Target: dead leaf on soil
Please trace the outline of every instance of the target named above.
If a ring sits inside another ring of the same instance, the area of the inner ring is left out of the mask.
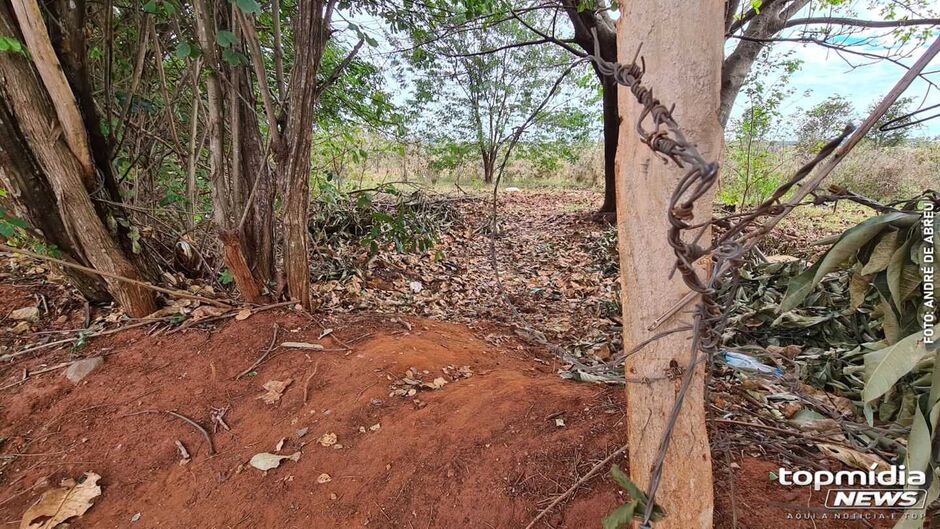
[[[252,311],[249,309],[244,309],[240,311],[235,315],[234,319],[238,321],[242,321],[247,319],[252,315]]]
[[[38,501],[25,512],[21,521],[20,529],[51,529],[73,517],[81,516],[93,505],[90,501],[101,494],[101,488],[97,484],[100,476],[92,472],[86,472],[82,482],[44,492]]]
[[[437,377],[430,383],[426,383],[422,385],[428,389],[432,389],[434,390],[439,389],[446,385],[449,382],[445,378],[441,377]]]
[[[289,459],[296,462],[300,459],[301,453],[299,451],[289,455],[278,455],[266,452],[255,454],[248,463],[254,468],[265,471],[278,467],[284,459]]]
[[[855,414],[855,407],[852,401],[848,398],[832,394],[804,383],[800,383],[800,391],[811,396],[815,397],[820,400],[822,404],[831,406],[843,416],[851,416]]]
[[[292,379],[288,379],[281,381],[275,380],[271,380],[265,383],[263,387],[267,392],[257,397],[259,399],[270,405],[276,404],[279,401],[287,387],[292,383]]]
[[[192,311],[191,316],[193,321],[197,321],[220,316],[225,313],[225,309],[208,305],[203,305]]]
[[[827,456],[837,460],[845,464],[850,467],[862,470],[868,470],[873,469],[879,472],[891,470],[889,465],[880,458],[872,454],[866,454],[850,448],[837,445],[818,443],[817,447]]]

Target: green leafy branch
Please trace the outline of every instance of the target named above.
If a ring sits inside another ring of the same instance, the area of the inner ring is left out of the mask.
[[[645,493],[635,484],[631,481],[618,465],[614,464],[611,468],[609,473],[612,479],[633,499],[622,505],[603,519],[603,529],[620,529],[631,527],[634,518],[642,518],[646,510],[649,499]],[[652,520],[658,521],[665,517],[665,511],[658,505],[654,505]]]

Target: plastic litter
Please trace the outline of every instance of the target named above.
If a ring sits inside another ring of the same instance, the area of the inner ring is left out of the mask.
[[[722,351],[724,359],[727,365],[733,368],[745,371],[757,372],[772,375],[778,377],[783,377],[783,372],[780,368],[767,365],[761,362],[752,356],[733,351]]]

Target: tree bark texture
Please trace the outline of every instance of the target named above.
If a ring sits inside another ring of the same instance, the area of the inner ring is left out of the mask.
[[[205,61],[207,100],[207,111],[210,177],[212,184],[213,219],[218,229],[223,247],[223,261],[234,279],[236,287],[247,301],[256,303],[264,300],[261,284],[249,264],[242,234],[239,229],[241,215],[243,210],[242,177],[246,172],[242,160],[242,112],[239,105],[230,103],[232,139],[229,155],[233,161],[231,165],[226,164],[225,133],[225,101],[221,78],[226,69],[222,67],[216,42],[217,29],[216,24],[217,8],[230,9],[225,5],[219,6],[215,0],[194,0],[197,35]],[[237,78],[230,78],[235,84],[230,87],[233,95],[240,85]]]
[[[289,95],[289,111],[285,131],[286,144],[284,158],[278,167],[286,176],[284,223],[285,230],[284,251],[284,265],[288,296],[308,309],[312,308],[308,246],[309,238],[307,220],[309,204],[309,184],[311,165],[311,142],[317,90],[317,75],[329,34],[329,21],[333,3],[320,0],[300,0],[294,24],[295,56]]]
[[[3,82],[3,105],[19,130],[23,144],[28,148],[41,172],[47,179],[56,203],[65,233],[73,243],[75,253],[82,256],[97,270],[133,279],[140,279],[138,271],[128,259],[97,215],[85,185],[93,168],[90,154],[87,150],[88,140],[75,97],[52,50],[48,32],[34,0],[14,0],[15,18],[7,2],[0,4],[0,29],[5,36],[21,36],[33,53],[31,60],[17,54],[0,53],[0,76]],[[135,317],[142,317],[156,310],[155,298],[151,291],[116,279],[106,279],[109,291],[127,313]]]
[[[719,0],[638,0],[624,4],[618,28],[618,57],[632,58],[641,43],[647,71],[642,80],[667,107],[676,104],[675,118],[690,141],[696,144],[706,159],[716,159],[720,153],[722,131],[718,118],[723,42],[723,2]],[[689,292],[678,274],[669,278],[676,257],[667,241],[667,209],[670,197],[685,170],[663,163],[641,141],[634,125],[642,109],[626,87],[620,87],[620,107],[623,120],[617,160],[617,217],[621,274],[625,348],[629,350],[655,333],[677,326],[687,310],[670,318],[654,333],[648,327]],[[689,365],[690,343],[688,332],[673,334],[652,343],[626,359],[626,377],[631,380],[649,378],[648,382],[627,384],[626,391],[631,478],[643,489],[648,486],[660,444],[683,377],[665,377],[677,367],[684,368]],[[704,403],[704,365],[697,366],[691,389],[677,420],[656,499],[668,515],[656,525],[657,529],[712,528],[713,498],[711,463]],[[711,195],[698,201],[691,225],[710,219]],[[654,126],[646,121],[647,130]]]

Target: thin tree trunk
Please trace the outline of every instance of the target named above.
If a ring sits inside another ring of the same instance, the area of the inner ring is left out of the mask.
[[[621,118],[618,107],[618,95],[616,82],[609,78],[602,79],[604,142],[604,200],[599,212],[606,214],[616,214],[616,157],[619,139]]]
[[[120,201],[121,197],[111,162],[111,144],[101,131],[99,114],[95,105],[92,88],[86,62],[87,50],[85,35],[86,4],[84,0],[55,0],[50,6],[58,23],[50,25],[50,36],[64,72],[75,95],[88,136],[93,160],[96,170],[101,177],[104,188],[112,201]],[[94,181],[91,191],[99,187],[98,181]]]
[[[289,111],[285,131],[285,155],[278,168],[285,174],[286,181],[284,219],[285,236],[284,245],[284,266],[288,298],[298,301],[304,308],[311,309],[307,216],[309,205],[309,184],[311,165],[311,144],[318,71],[328,37],[328,26],[334,0],[300,0],[294,24],[295,54],[289,97]]]
[[[715,159],[720,155],[721,129],[717,118],[723,45],[723,3],[719,0],[639,0],[623,4],[618,31],[618,56],[631,58],[642,41],[646,67],[643,81],[664,103],[677,105],[675,116],[691,142],[695,143],[706,158]],[[672,193],[684,171],[673,164],[663,165],[640,140],[634,125],[642,109],[629,92],[621,86],[620,105],[624,121],[619,144],[617,179],[618,233],[621,270],[624,331],[624,347],[628,350],[652,336],[648,327],[689,291],[678,275],[669,278],[676,257],[667,241],[666,209]],[[704,392],[704,363],[695,368],[692,386],[679,415],[667,453],[657,499],[668,515],[656,524],[657,529],[710,529],[713,521],[713,489],[710,452],[705,421]],[[627,358],[625,368],[628,379],[650,379],[648,383],[628,384],[626,391],[631,478],[642,488],[646,488],[681,382],[663,376],[675,366],[686,367],[689,362],[689,333],[676,333],[659,340]],[[698,201],[691,225],[710,219],[711,197],[707,196]],[[679,316],[672,316],[659,331],[678,325]],[[647,118],[646,128],[653,127]]]
[[[196,176],[196,170],[199,157],[197,148],[199,119],[201,95],[199,88],[200,84],[199,80],[201,71],[201,59],[197,59],[193,69],[193,99],[190,114],[190,135],[188,151],[188,162],[186,186],[187,200],[187,226],[191,231],[195,226],[195,218],[198,202],[198,188]]]
[[[275,71],[275,76],[277,87],[277,97],[283,102],[286,87],[283,62],[283,50],[281,34],[281,25],[280,0],[272,0],[272,18],[274,43]],[[277,124],[272,124],[272,127],[277,127]]]
[[[574,31],[574,40],[585,53],[592,54],[599,52],[603,59],[612,62],[617,61],[617,39],[616,30],[610,17],[602,10],[581,9],[581,3],[576,0],[559,0],[572,24]],[[616,82],[604,78],[595,67],[602,89],[604,140],[604,201],[599,211],[600,214],[616,215],[616,171],[615,164],[619,135],[620,116],[618,106],[618,99]]]
[[[241,187],[241,197],[239,201],[239,209],[242,213],[247,206],[249,213],[240,231],[244,240],[247,261],[258,283],[262,285],[273,282],[274,276],[274,248],[273,244],[274,230],[274,188],[272,176],[263,152],[258,116],[255,111],[256,99],[247,75],[244,71],[238,78],[239,121],[242,125],[240,135]],[[240,212],[238,222],[242,217]]]
[[[3,82],[3,103],[22,134],[23,142],[32,153],[37,165],[46,176],[57,204],[65,231],[75,244],[75,252],[82,255],[95,268],[104,272],[139,280],[139,272],[126,257],[97,215],[85,185],[87,165],[91,163],[90,153],[84,163],[78,158],[84,154],[75,145],[88,144],[76,100],[56,58],[45,53],[33,55],[30,60],[17,54],[0,53],[0,76]],[[32,42],[31,49],[52,49],[42,17],[37,18],[38,6],[22,3],[17,9],[23,13],[14,18],[5,4],[0,4],[0,30],[5,35],[16,35],[18,26],[26,42]],[[107,279],[109,291],[127,313],[135,317],[142,317],[157,310],[153,292],[119,280]],[[71,130],[68,135],[57,133],[63,130]],[[28,20],[17,25],[21,16]],[[33,66],[41,67],[41,76]],[[52,98],[60,98],[55,105]]]
[[[482,158],[483,174],[484,183],[489,184],[493,183],[495,168],[495,153],[484,151]]]

